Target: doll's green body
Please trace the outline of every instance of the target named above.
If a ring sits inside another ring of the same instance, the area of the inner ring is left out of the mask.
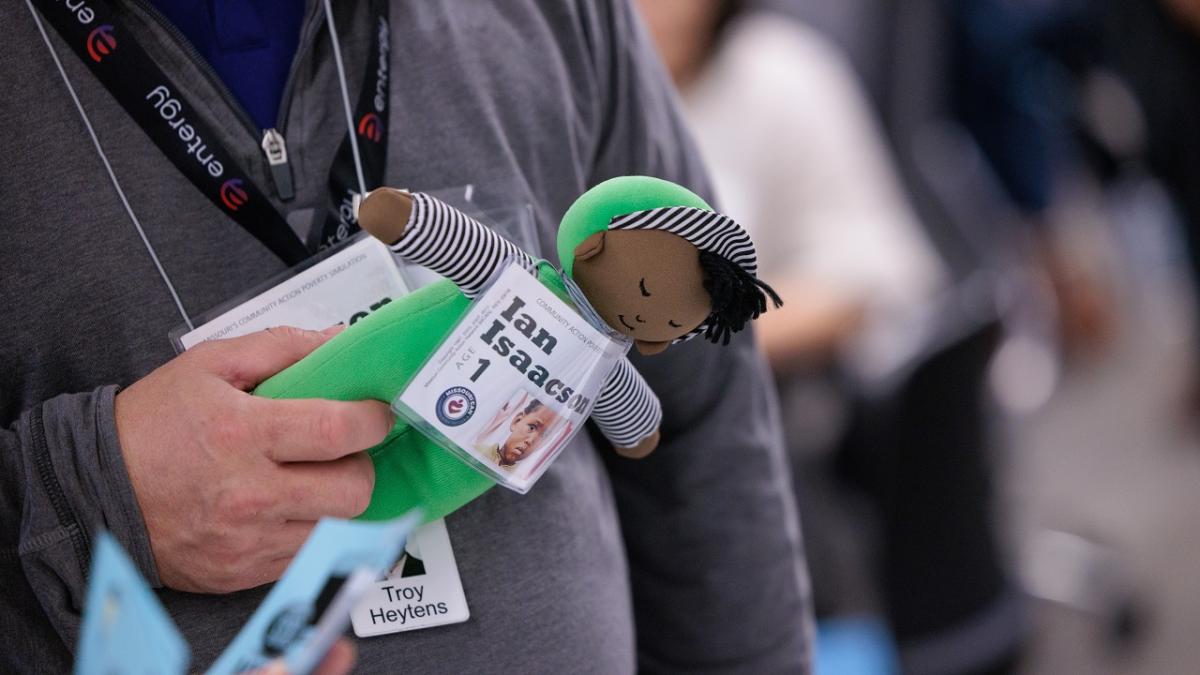
[[[439,281],[391,302],[351,326],[297,364],[261,383],[254,394],[274,398],[321,398],[341,400],[374,399],[391,403],[467,312],[472,302],[451,281]],[[369,450],[378,477],[388,477],[378,482],[363,519],[385,519],[420,506],[427,520],[439,519],[475,499],[494,483],[401,419],[384,441]],[[569,303],[563,281],[547,262],[538,266],[539,280]]]

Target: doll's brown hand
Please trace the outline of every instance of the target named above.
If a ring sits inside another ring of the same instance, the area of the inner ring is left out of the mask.
[[[632,459],[640,459],[645,457],[655,450],[660,440],[660,433],[656,430],[654,433],[644,439],[636,445],[628,448],[616,447],[613,449],[621,456]]]
[[[374,190],[366,195],[359,207],[358,220],[361,227],[373,236],[389,246],[398,242],[402,239],[411,216],[413,200],[410,194],[401,190],[386,187]]]

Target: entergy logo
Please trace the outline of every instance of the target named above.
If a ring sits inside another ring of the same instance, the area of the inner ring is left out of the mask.
[[[106,24],[97,27],[90,32],[86,40],[86,45],[89,56],[95,62],[99,63],[105,57],[113,53],[117,47],[117,43],[113,34],[114,26]]]
[[[376,113],[370,112],[363,115],[358,124],[358,134],[376,143],[380,142],[382,138],[382,132],[383,122]]]
[[[226,181],[220,186],[220,197],[225,206],[231,211],[235,212],[248,201],[248,194],[242,186],[244,182],[240,179],[234,178]]]
[[[469,389],[460,386],[452,387],[441,394],[436,405],[435,412],[439,421],[448,426],[454,427],[462,425],[472,417],[476,408],[476,397]]]

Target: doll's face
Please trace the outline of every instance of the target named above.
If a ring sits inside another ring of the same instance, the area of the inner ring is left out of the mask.
[[[674,340],[687,334],[701,324],[711,312],[711,300],[703,285],[703,276],[696,247],[678,235],[656,230],[613,230],[594,234],[576,248],[572,277],[602,318],[614,329],[634,339],[639,352],[650,354],[662,351]]]

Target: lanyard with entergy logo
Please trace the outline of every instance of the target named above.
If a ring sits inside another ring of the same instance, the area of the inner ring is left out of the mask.
[[[194,112],[196,108],[141,47],[113,9],[104,0],[32,0],[42,14],[89,69],[166,156],[208,199],[289,265],[298,264],[310,255],[310,251],[219,141],[210,126]],[[354,217],[353,198],[361,190],[381,185],[386,159],[389,70],[389,20],[386,0],[371,0],[372,41],[362,87],[352,123],[330,169],[328,211],[317,247],[326,248],[346,238],[359,229]],[[359,145],[351,133],[364,141]]]

